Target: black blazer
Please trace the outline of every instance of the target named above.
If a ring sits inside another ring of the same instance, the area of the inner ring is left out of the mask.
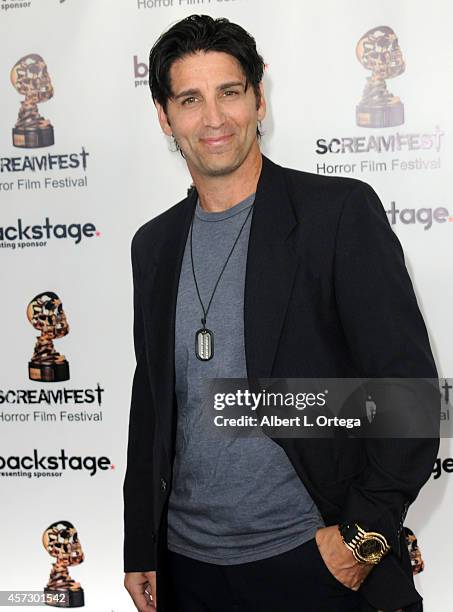
[[[352,178],[326,177],[281,167],[265,157],[257,189],[249,237],[244,300],[245,343],[247,372],[250,378],[385,377],[438,377],[427,333],[405,265],[402,248],[390,225],[379,198],[370,186]],[[134,339],[137,364],[133,382],[124,495],[125,512],[124,571],[158,570],[158,611],[166,612],[166,580],[164,551],[166,546],[167,506],[170,493],[176,429],[176,399],[174,389],[174,338],[176,299],[182,259],[197,196],[193,187],[186,198],[139,228],[132,241],[132,259],[134,286]],[[393,549],[372,571],[360,589],[366,605],[387,611],[421,601],[414,584],[401,528],[408,508],[430,475],[438,449],[438,439],[397,440],[369,439],[305,439],[287,438],[278,440],[317,505],[327,525],[354,519],[386,535]]]

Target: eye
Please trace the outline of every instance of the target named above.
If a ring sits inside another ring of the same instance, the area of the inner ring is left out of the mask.
[[[228,97],[232,97],[239,94],[239,92],[235,90],[225,90],[224,93],[224,95]]]
[[[192,105],[196,100],[197,99],[193,96],[191,96],[186,98],[182,101],[182,105]]]

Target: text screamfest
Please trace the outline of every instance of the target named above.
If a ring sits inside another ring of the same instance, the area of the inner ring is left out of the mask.
[[[87,165],[87,158],[90,154],[82,147],[81,153],[57,154],[46,154],[38,156],[30,156],[0,157],[0,172],[21,172],[30,170],[33,171],[44,171],[82,168],[85,172]]]
[[[350,154],[375,152],[377,153],[407,151],[432,150],[439,152],[441,149],[443,137],[445,134],[437,125],[433,133],[414,133],[406,134],[398,132],[394,134],[384,135],[374,135],[355,137],[340,137],[328,139],[321,138],[316,141],[316,147],[315,152],[321,155],[330,153],[333,154]]]
[[[79,404],[88,404],[97,403],[100,407],[102,404],[102,396],[104,389],[98,383],[96,387],[92,389],[69,389],[65,388],[53,389],[10,389],[6,390],[0,389],[0,404],[28,404],[65,405],[70,403]]]

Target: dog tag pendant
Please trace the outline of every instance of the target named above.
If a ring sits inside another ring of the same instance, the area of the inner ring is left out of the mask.
[[[195,347],[196,357],[201,360],[206,361],[211,359],[213,355],[214,347],[214,339],[212,331],[204,327],[204,328],[198,330],[195,335]]]

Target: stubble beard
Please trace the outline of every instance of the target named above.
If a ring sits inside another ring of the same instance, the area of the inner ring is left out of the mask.
[[[238,151],[233,161],[225,162],[225,165],[214,167],[216,166],[210,166],[209,163],[204,163],[203,158],[198,158],[198,163],[194,164],[198,171],[205,176],[212,177],[216,177],[227,176],[235,172],[243,164],[250,152],[254,143],[252,142],[249,147],[244,152]]]

